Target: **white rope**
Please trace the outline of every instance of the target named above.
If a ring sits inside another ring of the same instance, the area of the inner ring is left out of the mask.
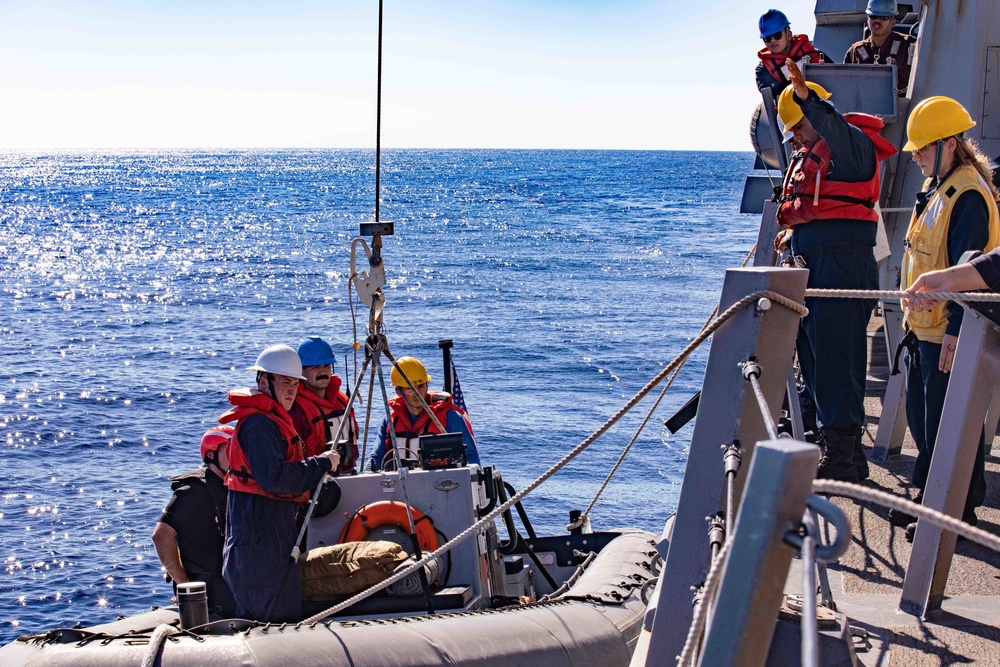
[[[957,301],[1000,302],[1000,294],[994,293],[964,292],[921,292],[912,294],[904,291],[876,290],[819,289],[805,289],[805,297],[848,298],[877,299],[881,300],[892,299],[922,299],[948,301]]]
[[[785,296],[769,290],[763,290],[746,296],[731,306],[697,336],[664,368],[600,427],[545,472],[512,497],[433,552],[394,574],[387,579],[322,612],[304,620],[304,624],[314,624],[363,600],[397,582],[477,533],[481,529],[513,506],[574,459],[616,423],[677,367],[715,331],[746,306],[756,303],[760,298],[767,298],[804,317],[809,311],[803,305]]]
[[[956,533],[970,540],[999,552],[1000,550],[1000,538],[988,532],[968,524],[960,520],[897,495],[851,483],[828,480],[814,480],[813,485],[813,492],[847,497],[871,502],[904,512],[938,526],[943,529]]]
[[[176,629],[173,625],[161,624],[155,630],[150,637],[145,651],[142,658],[141,667],[154,667],[161,648],[169,634],[173,633]]]
[[[678,376],[686,360],[680,363],[663,388],[633,436],[621,454],[592,500],[586,509],[577,520],[567,525],[567,530],[572,530],[585,525],[589,517],[590,513],[617,472],[662,401],[668,391]],[[742,263],[741,268],[746,266],[753,257],[758,244],[754,244]],[[702,331],[711,323],[718,311],[718,306],[716,306],[703,324]]]
[[[722,565],[733,542],[727,541],[719,552],[712,564],[703,587],[702,596],[694,609],[692,621],[681,655],[677,659],[679,667],[695,664],[697,658],[696,651],[707,618],[710,601],[714,598],[715,592],[721,579]]]

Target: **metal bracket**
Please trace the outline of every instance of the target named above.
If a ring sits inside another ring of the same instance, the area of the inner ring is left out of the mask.
[[[380,261],[376,264],[373,260],[373,254],[365,239],[359,237],[353,240],[351,246],[351,274],[358,296],[366,306],[371,307],[373,303],[373,298],[375,294],[386,282],[384,262]],[[357,251],[358,245],[362,248],[369,262],[369,271],[357,271]],[[368,225],[377,223],[364,223]]]

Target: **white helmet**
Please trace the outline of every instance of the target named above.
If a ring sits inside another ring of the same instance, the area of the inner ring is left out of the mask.
[[[255,364],[246,370],[263,372],[291,377],[301,380],[305,379],[302,375],[302,366],[297,352],[289,346],[281,344],[266,347],[257,358]]]

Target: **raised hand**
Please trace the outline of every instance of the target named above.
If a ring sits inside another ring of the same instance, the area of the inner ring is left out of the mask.
[[[799,100],[803,101],[809,96],[809,90],[801,71],[796,63],[793,59],[789,58],[784,62],[788,69],[791,82],[795,95]]]

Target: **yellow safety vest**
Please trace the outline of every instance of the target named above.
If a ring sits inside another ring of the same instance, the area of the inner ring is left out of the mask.
[[[932,271],[948,268],[950,264],[947,245],[951,214],[955,203],[961,194],[972,189],[981,193],[986,201],[989,212],[989,241],[983,251],[988,252],[1000,245],[1000,216],[997,205],[988,186],[975,168],[969,165],[962,165],[954,170],[950,176],[937,188],[920,215],[913,213],[906,236],[901,275],[904,289],[913,284],[920,275]],[[947,323],[946,303],[942,303],[930,311],[922,312],[905,311],[905,322],[920,340],[941,343],[945,334]],[[924,185],[925,191],[932,185],[929,178]]]

